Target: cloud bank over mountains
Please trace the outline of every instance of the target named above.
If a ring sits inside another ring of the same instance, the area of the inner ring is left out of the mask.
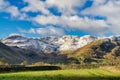
[[[34,24],[39,26],[41,27],[35,28],[30,28],[28,31],[24,30],[20,30],[20,32],[34,34],[39,34],[43,36],[49,35],[50,37],[51,35],[60,36],[66,34],[66,31],[73,30],[79,30],[87,33],[93,35],[108,35],[110,34],[115,35],[119,35],[120,33],[120,0],[59,0],[61,1],[55,0],[20,0],[20,5],[12,5],[10,1],[8,0],[0,0],[0,13],[8,13],[10,14],[12,19],[16,19],[19,20],[32,22]],[[31,15],[35,14],[34,15],[34,16]],[[22,7],[20,6],[23,5]]]

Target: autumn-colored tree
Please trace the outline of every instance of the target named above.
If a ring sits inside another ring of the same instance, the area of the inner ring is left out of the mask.
[[[28,62],[26,60],[22,62],[21,65],[28,65]]]
[[[36,66],[41,66],[45,64],[46,63],[39,61],[41,62],[37,62],[32,65]]]

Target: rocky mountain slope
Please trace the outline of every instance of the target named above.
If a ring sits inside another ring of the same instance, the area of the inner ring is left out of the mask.
[[[66,51],[71,50],[69,51],[74,51],[81,47],[82,47],[87,44],[97,39],[96,37],[90,36],[85,36],[81,37],[75,36],[64,36],[59,38],[55,37],[51,37],[39,38],[33,39],[35,38],[27,38],[22,36],[16,35],[11,35],[13,36],[9,36],[9,37],[2,40],[3,43],[9,46],[16,46],[20,48],[25,49],[32,50],[38,53],[60,53],[62,51]]]
[[[6,62],[13,63],[19,63],[25,60],[29,62],[30,63],[36,62],[38,61],[42,61],[48,63],[68,63],[70,62],[81,63],[81,57],[83,61],[83,57],[84,59],[83,63],[84,62],[88,61],[86,62],[95,61],[91,59],[93,58],[100,59],[112,58],[114,57],[116,58],[120,56],[120,38],[119,36],[115,37],[116,36],[100,38],[92,36],[85,36],[81,37],[75,36],[64,36],[57,38],[58,37],[54,37],[36,38],[29,38],[18,35],[13,35],[1,40],[0,45],[0,59],[4,59],[8,61]],[[70,53],[72,54],[67,54]],[[89,61],[88,59],[89,57]]]
[[[69,55],[71,57],[75,57],[77,59],[82,61],[83,59],[83,62],[91,62],[93,61],[98,62],[98,59],[107,60],[111,63],[112,61],[115,62],[117,62],[114,60],[120,61],[120,42],[119,37],[109,37],[111,38],[106,38],[97,40],[90,43],[86,45],[81,48],[77,49],[73,54]]]
[[[35,60],[40,60],[40,58],[41,56],[30,50],[28,52],[27,50],[16,47],[11,47],[7,46],[4,44],[0,42],[0,60],[4,60],[9,63],[17,63],[15,64],[20,63],[25,60],[32,62],[37,61]]]

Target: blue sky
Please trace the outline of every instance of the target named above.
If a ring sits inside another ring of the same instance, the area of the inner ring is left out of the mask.
[[[37,37],[54,36],[73,35],[83,36],[84,35],[104,36],[117,35],[119,35],[120,33],[120,23],[119,25],[120,17],[120,0],[58,0],[60,1],[56,0],[0,0],[0,38],[3,38],[8,36],[9,35],[19,34],[22,35],[29,37]]]

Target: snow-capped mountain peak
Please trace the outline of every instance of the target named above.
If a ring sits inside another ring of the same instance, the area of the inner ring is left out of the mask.
[[[66,51],[68,50],[73,51],[78,49],[79,48],[84,46],[93,41],[97,39],[96,37],[87,35],[87,36],[80,37],[78,36],[63,36],[58,38],[53,36],[49,37],[39,38],[40,39],[36,38],[38,39],[32,38],[28,38],[18,35],[11,35],[13,36],[9,36],[9,37],[2,40],[3,43],[9,46],[16,46],[20,48],[26,49],[30,49],[34,51],[37,51],[39,53],[59,53],[61,51]]]

